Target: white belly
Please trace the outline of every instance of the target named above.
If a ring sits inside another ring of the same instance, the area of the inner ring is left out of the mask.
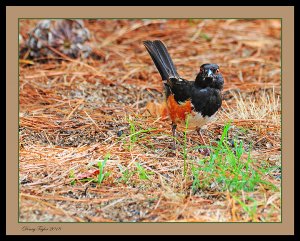
[[[199,127],[201,127],[207,123],[215,119],[215,115],[209,117],[207,116],[203,117],[200,113],[192,113],[194,114],[190,114],[188,118],[188,129]],[[180,124],[185,126],[185,123],[180,123]]]
[[[194,115],[190,115],[190,117],[188,119],[188,123],[189,127],[200,127],[204,125],[208,122],[212,120],[213,118],[213,116],[209,117],[207,116],[203,117],[200,113],[198,113]]]

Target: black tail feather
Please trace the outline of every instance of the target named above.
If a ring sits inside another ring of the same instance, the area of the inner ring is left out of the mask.
[[[180,78],[177,72],[173,62],[166,48],[163,43],[159,40],[154,40],[156,41],[144,41],[143,43],[145,46],[152,59],[158,70],[163,80],[168,80],[171,78]]]
[[[169,74],[166,67],[159,56],[156,49],[153,45],[153,42],[151,41],[144,41],[143,43],[152,59],[161,76],[163,80],[167,80],[169,78]]]
[[[180,78],[180,77],[177,72],[176,68],[169,54],[167,49],[163,43],[159,40],[154,40],[153,43],[157,50],[159,54],[162,59],[162,60],[171,72],[171,76],[170,77],[176,78]]]

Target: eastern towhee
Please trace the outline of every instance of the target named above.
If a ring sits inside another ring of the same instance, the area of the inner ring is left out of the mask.
[[[175,137],[177,124],[185,124],[188,116],[188,127],[192,127],[196,129],[205,145],[205,143],[201,134],[200,128],[211,119],[221,106],[222,102],[221,92],[224,84],[224,80],[217,64],[204,64],[200,66],[200,70],[196,77],[195,81],[189,81],[181,78],[177,72],[173,62],[164,44],[159,40],[152,41],[145,41],[143,42],[154,63],[160,74],[164,84],[167,106],[170,117],[172,121],[172,132],[174,139],[174,150],[176,145]]]

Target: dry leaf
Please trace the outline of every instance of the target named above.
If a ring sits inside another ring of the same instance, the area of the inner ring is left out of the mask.
[[[161,103],[153,102],[148,102],[146,106],[146,108],[152,116],[160,117],[165,118],[168,116],[168,112],[166,103],[165,102]]]
[[[88,172],[80,174],[77,176],[77,179],[82,179],[91,177],[99,174],[99,170],[97,169],[95,170],[89,170]]]

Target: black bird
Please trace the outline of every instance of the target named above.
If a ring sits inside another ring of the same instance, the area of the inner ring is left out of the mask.
[[[200,127],[211,120],[222,104],[222,98],[221,93],[224,84],[224,80],[219,67],[217,64],[204,64],[200,66],[200,70],[194,81],[189,81],[180,77],[166,48],[162,41],[158,40],[150,41],[148,40],[143,42],[155,65],[160,74],[164,84],[165,89],[166,101],[169,114],[172,121],[172,132],[174,139],[173,149],[175,149],[176,140],[175,139],[177,124],[185,124],[188,117],[188,127],[196,128],[197,131],[201,138],[203,143],[205,144],[204,140],[201,134]]]

